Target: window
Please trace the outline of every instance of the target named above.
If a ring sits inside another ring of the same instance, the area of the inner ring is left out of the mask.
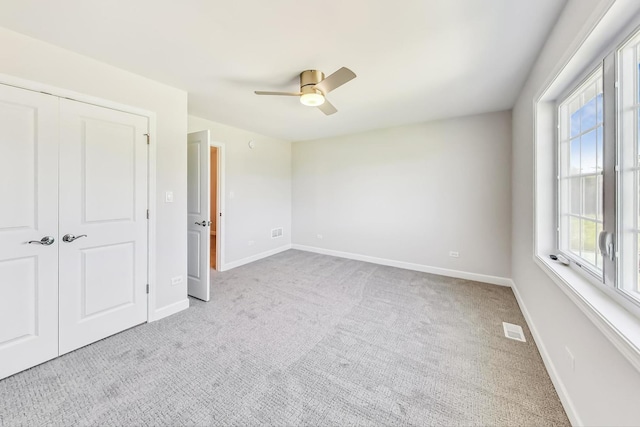
[[[615,346],[627,360],[640,370],[640,30],[640,2],[614,2],[598,19],[566,62],[557,63],[534,98],[534,261],[560,289]],[[559,253],[570,260],[569,267],[549,257]]]
[[[639,272],[640,260],[639,252],[640,224],[639,218],[640,212],[640,157],[639,118],[640,108],[640,31],[617,50],[618,83],[619,87],[617,111],[619,129],[618,134],[618,171],[616,195],[617,205],[618,272],[617,277],[617,288],[627,296],[640,302],[640,276]]]
[[[627,305],[631,302],[636,306],[636,312],[640,312],[640,63],[640,31],[615,50],[608,54],[590,75],[557,104],[557,121],[558,125],[557,148],[557,249],[577,267],[611,290],[617,299]]]
[[[588,79],[559,106],[558,180],[559,234],[558,242],[560,251],[564,254],[587,268],[598,277],[602,277],[603,258],[598,249],[598,237],[603,229],[603,95],[602,71],[600,67]]]

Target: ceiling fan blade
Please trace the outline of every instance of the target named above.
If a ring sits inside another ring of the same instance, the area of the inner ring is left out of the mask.
[[[337,112],[337,110],[325,97],[325,102],[316,108],[320,109],[325,115],[331,115]]]
[[[324,79],[322,81],[315,85],[315,88],[321,90],[325,95],[335,89],[355,78],[356,74],[352,71],[345,67],[343,67],[338,70]]]
[[[255,94],[260,95],[267,95],[286,96],[300,96],[301,94],[302,93],[296,92],[297,93],[291,92],[281,92],[261,91],[254,91]]]

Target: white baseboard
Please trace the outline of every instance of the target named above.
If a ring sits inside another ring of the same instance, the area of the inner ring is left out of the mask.
[[[258,260],[283,252],[292,248],[292,244],[286,244],[286,245],[248,257],[235,261],[226,263],[221,266],[220,271],[226,271]]]
[[[540,353],[545,366],[554,386],[565,411],[572,425],[577,426],[584,425],[581,420],[576,411],[572,401],[563,383],[558,376],[555,366],[550,357],[545,345],[541,338],[525,304],[521,297],[516,284],[512,282],[512,288],[518,304],[530,330]]]
[[[511,287],[513,283],[511,279],[502,277],[474,273],[448,269],[424,265],[369,256],[314,247],[296,244],[292,244],[290,248],[294,249],[339,257],[367,262],[382,265],[395,267],[445,276],[475,281],[497,285]]]
[[[179,301],[158,309],[151,313],[149,321],[150,322],[156,321],[174,314],[186,309],[189,307],[189,302],[188,297],[187,299]]]

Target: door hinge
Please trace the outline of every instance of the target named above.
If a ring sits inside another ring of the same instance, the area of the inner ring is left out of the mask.
[[[146,284],[146,294],[149,294],[149,284]]]
[[[219,216],[222,217],[222,213],[220,211]]]
[[[147,133],[143,135],[147,136],[146,137],[147,145],[151,144],[150,143],[150,134]]]
[[[149,213],[149,209],[147,209],[146,212],[146,218],[149,219],[150,217]]]

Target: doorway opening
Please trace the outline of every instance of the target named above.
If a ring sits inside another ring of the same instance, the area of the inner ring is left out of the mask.
[[[218,246],[219,241],[218,234],[219,227],[218,222],[218,218],[220,217],[218,197],[218,187],[219,179],[218,175],[219,171],[219,147],[211,145],[210,148],[210,221],[211,225],[210,230],[210,269],[218,271],[220,264],[218,260],[219,251]]]

